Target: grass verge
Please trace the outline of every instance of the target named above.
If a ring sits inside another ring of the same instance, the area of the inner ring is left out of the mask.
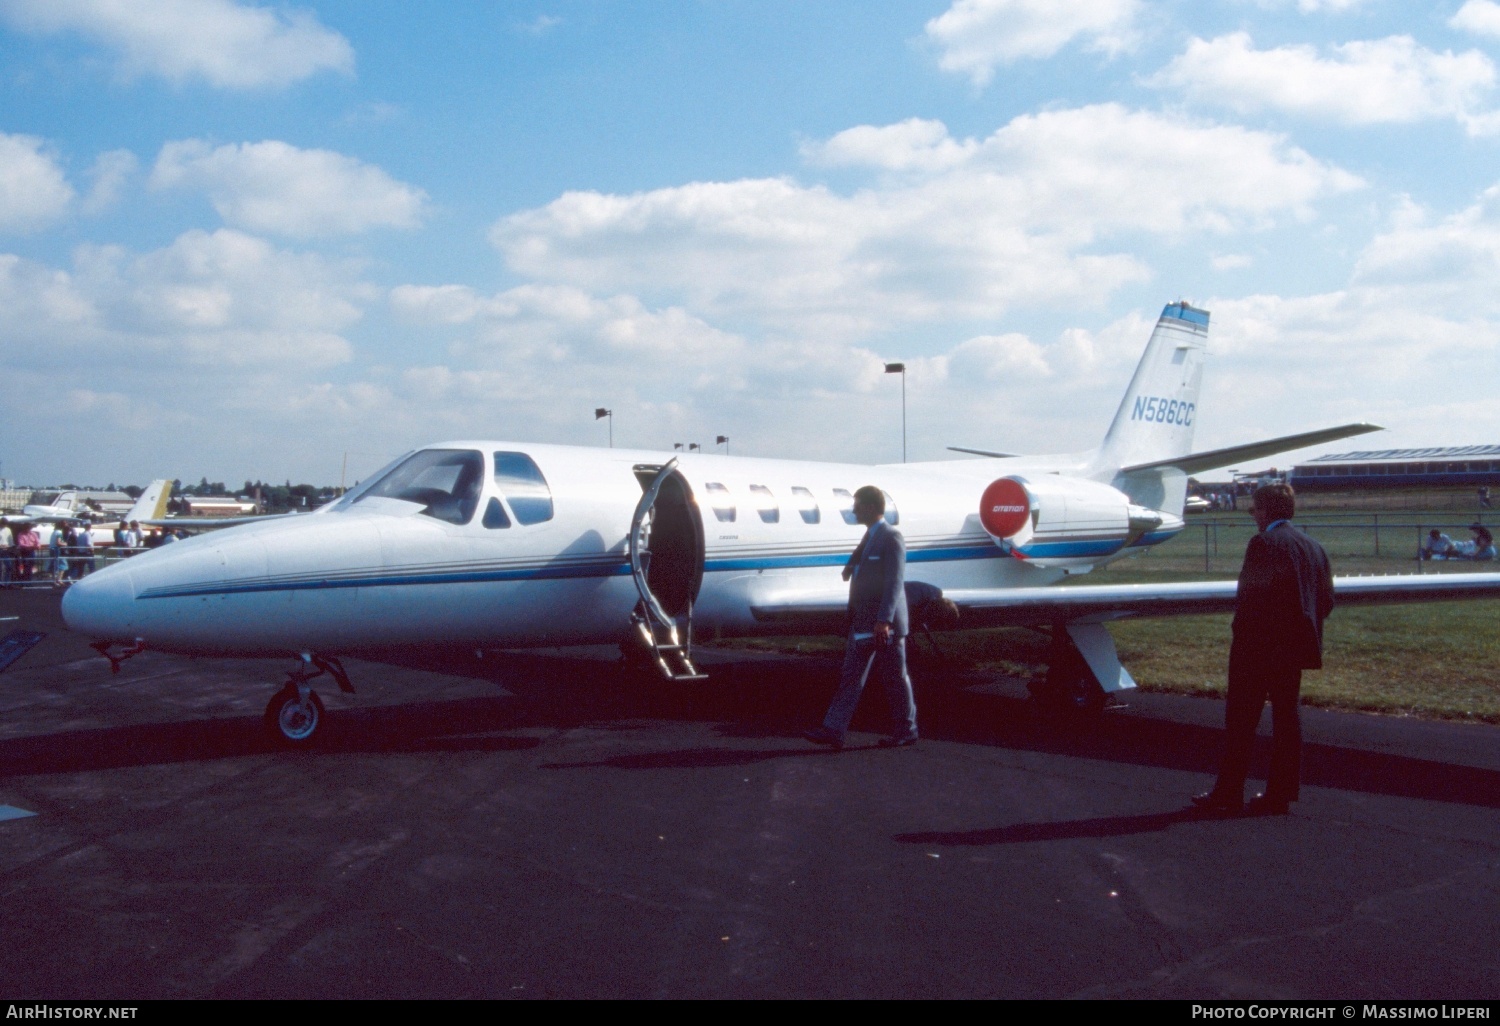
[[[1325,669],[1304,673],[1303,700],[1308,705],[1387,714],[1500,723],[1500,600],[1336,609],[1325,630]],[[1109,626],[1123,660],[1143,690],[1194,695],[1223,696],[1230,635],[1228,615],[1120,621]],[[1125,560],[1080,578],[1076,584],[1139,583],[1233,578],[1253,527],[1244,515],[1226,515],[1205,531],[1202,521],[1193,522],[1179,537],[1135,559]],[[1435,572],[1449,573],[1500,569],[1498,564],[1417,564],[1411,557],[1421,524],[1445,525],[1453,519],[1451,511],[1402,511],[1396,528],[1387,523],[1321,525],[1311,516],[1312,532],[1329,550],[1336,574]],[[938,636],[943,652],[960,667],[1024,677],[1044,672],[1048,641],[1044,634],[1022,628],[949,633]],[[840,638],[782,638],[733,643],[764,650],[836,653],[843,647]]]

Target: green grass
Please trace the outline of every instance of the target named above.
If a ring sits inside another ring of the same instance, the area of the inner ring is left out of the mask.
[[[1325,630],[1325,669],[1304,674],[1303,697],[1307,705],[1431,718],[1500,721],[1500,600],[1336,609]],[[1109,626],[1123,660],[1143,690],[1198,695],[1224,694],[1231,619],[1226,615],[1122,621]],[[1500,564],[1418,564],[1412,556],[1427,526],[1452,528],[1468,521],[1449,510],[1381,510],[1378,532],[1370,509],[1356,519],[1310,514],[1297,518],[1328,549],[1336,574],[1458,573],[1500,569]],[[1133,559],[1127,559],[1079,578],[1078,585],[1234,578],[1254,526],[1245,512],[1190,519],[1188,528],[1175,539]],[[1043,633],[1022,629],[955,632],[938,637],[943,651],[962,667],[1026,677],[1044,671],[1048,641]],[[756,640],[750,647],[781,651],[838,652],[841,638],[801,638]],[[1467,533],[1449,529],[1455,539]]]

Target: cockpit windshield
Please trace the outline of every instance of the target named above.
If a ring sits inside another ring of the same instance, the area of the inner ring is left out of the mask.
[[[421,513],[449,523],[462,525],[468,523],[478,506],[486,462],[481,452],[469,450],[431,449],[416,452],[364,488],[352,502],[356,504],[372,497],[392,498],[422,505]]]

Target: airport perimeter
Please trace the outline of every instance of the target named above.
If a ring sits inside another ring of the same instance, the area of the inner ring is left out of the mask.
[[[315,751],[286,753],[268,743],[259,714],[285,667],[275,661],[198,661],[147,653],[115,675],[57,618],[55,594],[42,590],[0,594],[0,614],[50,636],[0,678],[0,803],[14,817],[0,821],[0,973],[8,996],[34,998],[305,997],[1050,997],[1495,999],[1500,985],[1500,731],[1485,724],[1438,723],[1308,710],[1305,799],[1284,819],[1202,820],[1182,810],[1216,764],[1222,706],[1214,700],[1142,694],[1089,730],[1035,720],[1016,681],[957,674],[918,681],[924,741],[911,751],[860,747],[834,755],[799,740],[833,685],[832,661],[727,651],[707,656],[713,678],[701,686],[667,686],[622,678],[606,651],[351,663],[358,696],[327,695],[334,733]],[[855,728],[879,730],[882,710],[871,695]]]

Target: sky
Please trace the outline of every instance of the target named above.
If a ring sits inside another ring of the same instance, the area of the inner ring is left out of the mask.
[[[1185,299],[1213,314],[1196,446],[1205,449],[1366,419],[1386,432],[1267,461],[1352,449],[1496,443],[1500,312],[1500,4],[1490,0],[928,0],[637,0],[449,0],[443,4],[222,0],[0,0],[0,476],[31,485],[182,480],[351,482],[418,444],[469,437],[604,446],[609,428],[592,411],[612,408],[615,445],[667,449],[677,442],[743,455],[886,463],[901,459],[901,381],[883,363],[904,361],[909,459],[957,458],[949,445],[1028,453],[1079,451],[1098,444],[1163,304]]]

